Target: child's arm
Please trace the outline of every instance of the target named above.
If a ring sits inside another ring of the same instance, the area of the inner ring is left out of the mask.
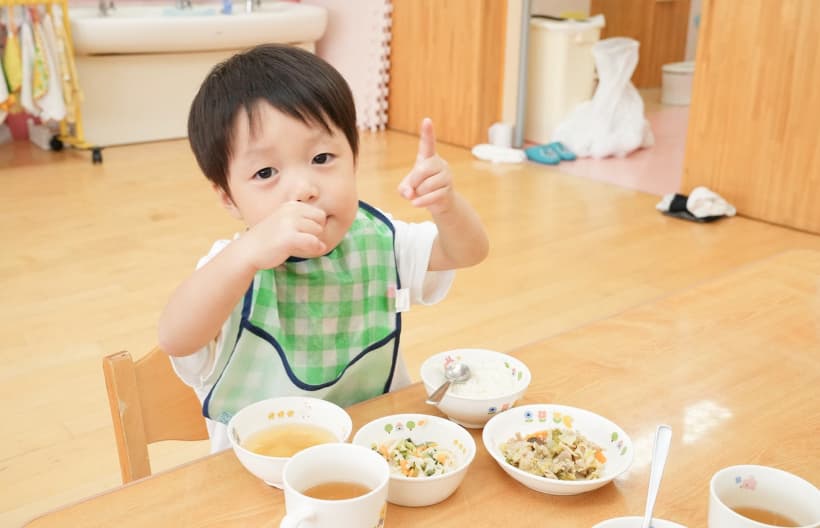
[[[232,242],[204,266],[198,269],[181,284],[172,295],[159,320],[159,347],[172,356],[186,356],[192,354],[206,345],[217,336],[222,326],[251,283],[257,270],[275,268],[292,255],[322,254],[325,249],[318,237],[324,225],[325,213],[312,205],[296,202],[288,202],[267,218],[252,227],[238,239]]]
[[[488,255],[489,245],[486,233],[476,212],[464,198],[455,191],[449,165],[435,153],[435,139],[431,120],[427,118],[422,121],[418,156],[415,165],[399,186],[400,193],[416,207],[426,207],[431,213],[438,230],[438,236],[432,248],[428,269],[432,271],[446,270],[470,266],[481,262]]]

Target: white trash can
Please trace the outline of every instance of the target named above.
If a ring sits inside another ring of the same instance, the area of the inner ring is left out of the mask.
[[[524,140],[540,144],[549,142],[554,129],[579,103],[591,99],[595,86],[595,67],[591,48],[600,38],[600,33],[605,24],[604,15],[597,15],[584,21],[569,20],[565,21],[555,21],[533,17],[530,21],[527,80],[527,89]]]
[[[662,104],[673,105],[689,105],[691,100],[692,86],[695,65],[694,61],[679,62],[667,64],[662,67],[662,89],[661,100]]]

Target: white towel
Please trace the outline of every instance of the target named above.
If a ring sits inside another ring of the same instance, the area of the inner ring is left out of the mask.
[[[43,35],[44,50],[47,57],[49,80],[47,91],[38,103],[42,110],[40,117],[44,120],[52,120],[59,121],[65,118],[66,114],[66,108],[61,85],[62,83],[57,43],[57,39],[53,29],[53,24],[49,14],[46,14],[40,25]]]
[[[28,20],[23,20],[20,26],[20,41],[23,77],[20,95],[20,102],[23,108],[27,113],[35,116],[39,115],[39,108],[35,103],[33,97],[33,68],[35,48],[31,27]]]

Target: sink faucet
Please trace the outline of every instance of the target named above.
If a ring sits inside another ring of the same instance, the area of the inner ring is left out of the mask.
[[[261,0],[245,0],[245,12],[248,13],[254,12],[255,8],[261,7]]]
[[[109,15],[109,11],[116,9],[113,0],[99,0],[99,11],[100,15],[104,17]]]

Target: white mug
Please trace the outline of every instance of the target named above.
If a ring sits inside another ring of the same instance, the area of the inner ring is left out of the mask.
[[[294,455],[285,465],[283,475],[286,515],[281,521],[280,528],[378,528],[384,526],[390,470],[387,462],[383,457],[372,450],[363,446],[344,443],[330,443],[310,447]],[[308,496],[303,493],[312,487],[331,482],[348,482],[362,485],[371,491],[350,499],[328,500]]]
[[[761,528],[780,525],[768,524],[751,519],[736,512],[737,508],[752,508],[776,513],[792,520],[801,528],[820,528],[820,490],[811,483],[793,474],[771,467],[755,465],[739,465],[725,468],[715,473],[710,482],[710,490],[708,524],[708,528]]]

